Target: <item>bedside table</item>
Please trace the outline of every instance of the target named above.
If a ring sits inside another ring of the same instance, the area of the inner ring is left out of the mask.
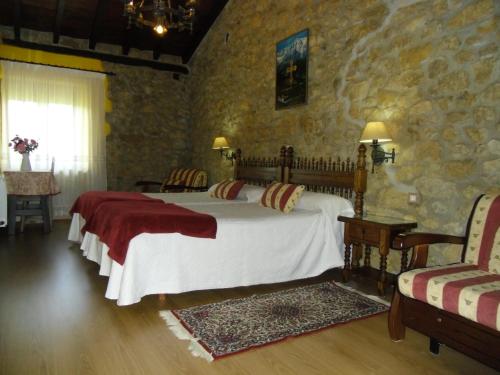
[[[410,231],[412,229],[417,227],[417,223],[388,217],[368,215],[360,218],[354,218],[343,216],[338,216],[338,220],[345,223],[344,233],[345,253],[345,265],[342,273],[344,282],[350,279],[352,268],[359,268],[359,260],[360,256],[353,251],[352,264],[351,263],[351,244],[353,249],[365,244],[365,254],[364,267],[370,267],[370,246],[375,246],[379,248],[380,260],[380,270],[377,284],[379,295],[384,295],[387,281],[387,256],[389,252],[390,245],[397,234]],[[402,252],[402,272],[407,266],[407,252]]]

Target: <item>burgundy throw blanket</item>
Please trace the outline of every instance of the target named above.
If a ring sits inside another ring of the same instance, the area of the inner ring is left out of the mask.
[[[101,203],[94,213],[86,223],[82,230],[99,236],[100,241],[106,244],[109,248],[108,255],[114,260],[123,265],[125,260],[130,240],[140,233],[179,233],[187,236],[205,238],[216,238],[217,223],[214,217],[206,214],[196,212],[174,204],[153,201],[138,203],[134,201],[113,201]]]
[[[163,202],[162,200],[149,197],[137,192],[126,192],[104,191],[90,191],[80,195],[75,202],[70,210],[70,214],[79,213],[87,221],[101,203],[109,201],[152,201]]]

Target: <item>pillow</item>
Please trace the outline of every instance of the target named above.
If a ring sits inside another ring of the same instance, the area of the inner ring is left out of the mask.
[[[271,208],[279,210],[285,213],[290,212],[294,207],[301,195],[305,188],[305,185],[298,185],[286,184],[275,182],[266,188],[262,196],[261,201],[262,206]]]
[[[297,203],[295,207],[296,209],[315,210],[320,210],[324,211],[331,208],[333,209],[339,210],[337,214],[338,215],[344,214],[352,216],[354,213],[352,203],[348,200],[339,196],[331,194],[314,192],[304,191],[302,195]],[[349,213],[352,212],[352,215]]]
[[[265,189],[264,187],[260,186],[245,184],[238,194],[237,200],[238,199],[244,200],[248,202],[253,203],[259,202]]]
[[[240,180],[230,181],[232,180],[225,180],[216,185],[214,190],[210,192],[210,196],[217,198],[230,200],[234,200],[237,196],[244,184],[244,181]]]

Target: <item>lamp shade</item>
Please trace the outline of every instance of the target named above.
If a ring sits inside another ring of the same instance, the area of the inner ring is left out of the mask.
[[[229,148],[229,145],[225,137],[216,137],[214,140],[212,147],[212,149],[225,149]]]
[[[365,127],[361,136],[360,143],[372,143],[376,139],[379,143],[392,141],[392,139],[387,131],[385,124],[382,122],[368,122]]]

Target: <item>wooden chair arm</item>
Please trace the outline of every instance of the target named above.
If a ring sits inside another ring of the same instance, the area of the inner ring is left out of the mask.
[[[402,233],[397,235],[394,239],[392,245],[393,249],[405,249],[413,247],[417,245],[427,245],[439,243],[460,244],[465,244],[465,237],[433,233],[421,233],[416,232],[412,233]]]
[[[406,233],[398,234],[394,239],[392,245],[393,249],[404,249],[413,248],[413,252],[409,267],[409,269],[422,268],[426,267],[428,256],[428,251],[429,245],[438,243],[461,244],[465,244],[465,237],[463,237],[433,233],[420,233],[416,232],[414,233]]]
[[[142,186],[155,185],[159,186],[163,183],[157,181],[153,181],[141,180],[142,181],[137,181],[135,184],[135,186]]]
[[[192,191],[201,192],[207,191],[208,190],[208,186],[203,186],[199,187],[186,187]]]
[[[139,189],[142,192],[153,192],[153,191],[157,192],[159,191],[159,186],[161,186],[161,182],[154,181],[140,180],[142,181],[137,181],[135,184],[135,188]],[[154,186],[158,186],[158,188],[157,188],[153,190],[152,187]]]

